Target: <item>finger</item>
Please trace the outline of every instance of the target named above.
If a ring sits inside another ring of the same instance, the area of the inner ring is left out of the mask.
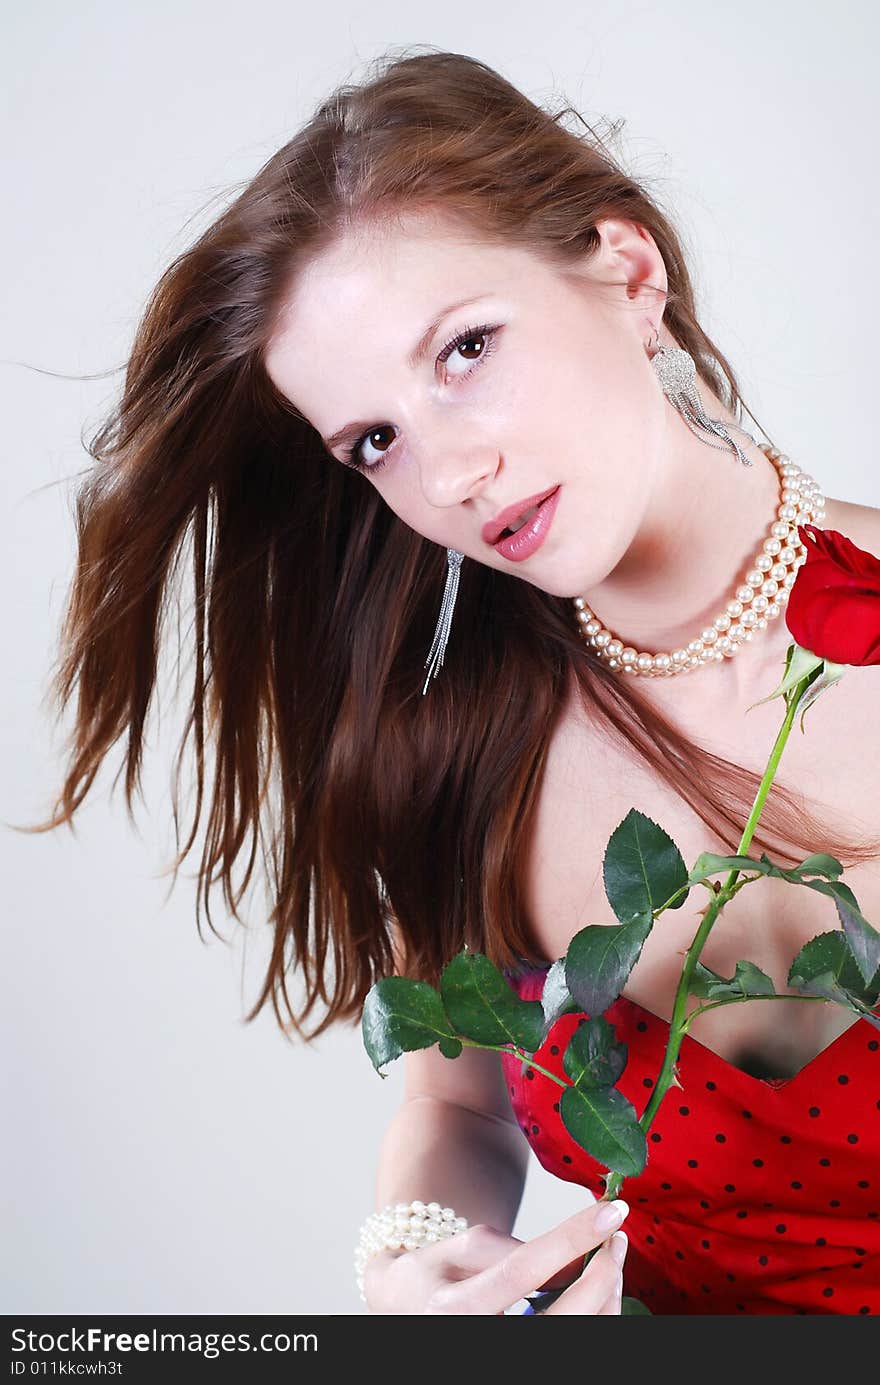
[[[576,1281],[584,1267],[583,1265],[584,1255],[579,1255],[563,1268],[538,1285],[534,1286],[537,1291],[553,1290],[567,1287]]]
[[[499,1261],[471,1279],[468,1289],[486,1305],[482,1311],[495,1312],[500,1305],[509,1306],[570,1264],[574,1255],[582,1257],[588,1251],[599,1246],[622,1221],[630,1210],[625,1201],[619,1199],[609,1203],[601,1200],[569,1217],[550,1231],[517,1246]],[[610,1284],[600,1298],[601,1304],[610,1290]]]
[[[622,1274],[618,1273],[617,1281],[617,1285],[601,1308],[598,1310],[596,1315],[612,1315],[616,1316],[621,1314],[623,1281]]]
[[[619,1230],[611,1237],[609,1247],[613,1257],[618,1266],[618,1274],[614,1290],[599,1311],[597,1315],[620,1315],[622,1311],[623,1283],[623,1271],[628,1243],[628,1238],[625,1232]]]
[[[585,1252],[581,1252],[572,1259],[568,1263],[535,1287],[539,1291],[565,1288],[577,1280],[584,1269],[584,1258]]]
[[[487,1224],[476,1224],[455,1238],[454,1242],[443,1242],[437,1252],[445,1260],[451,1256],[454,1260],[456,1267],[472,1276],[499,1263],[503,1252],[530,1244],[521,1238],[505,1233]],[[576,1279],[583,1270],[584,1252],[581,1252],[553,1274],[547,1284],[531,1285],[529,1292],[539,1289],[565,1287]],[[424,1254],[430,1255],[435,1246],[426,1246],[422,1248]],[[584,1190],[593,1206],[596,1200],[588,1189]],[[452,1251],[447,1250],[451,1243]]]
[[[622,1267],[626,1254],[628,1239],[624,1231],[617,1231],[606,1244],[611,1248],[617,1243],[622,1248],[614,1258],[620,1269],[615,1285],[604,1304],[597,1310],[596,1315],[621,1315],[623,1288]],[[539,1291],[549,1287],[560,1288],[567,1288],[584,1272],[583,1257],[571,1263],[578,1273],[563,1279],[563,1272],[551,1278],[547,1284],[539,1286]],[[541,1310],[542,1314],[547,1310]]]
[[[605,1244],[591,1261],[579,1280],[550,1305],[546,1311],[546,1315],[598,1315],[607,1301],[615,1295],[622,1280],[621,1270],[610,1244]]]
[[[471,1274],[475,1274],[497,1263],[501,1257],[500,1253],[502,1246],[510,1249],[529,1244],[520,1238],[504,1233],[489,1225],[477,1224],[467,1233],[455,1238],[455,1259],[457,1266]],[[547,1283],[531,1286],[530,1292],[536,1289],[565,1287],[579,1276],[583,1268],[583,1252],[570,1260],[568,1264],[555,1272]],[[589,1201],[589,1206],[595,1206],[596,1198],[589,1188],[582,1188],[582,1192]]]
[[[553,1290],[567,1287],[575,1281],[583,1271],[584,1254],[579,1254],[572,1259],[564,1266],[543,1282],[534,1286],[537,1291]],[[595,1205],[596,1199],[589,1189],[584,1189],[591,1200],[591,1204]]]
[[[618,1267],[618,1273],[614,1289],[604,1305],[598,1311],[598,1315],[621,1315],[622,1311],[623,1283],[623,1270],[628,1244],[628,1238],[625,1232],[619,1231],[612,1236],[609,1247]]]

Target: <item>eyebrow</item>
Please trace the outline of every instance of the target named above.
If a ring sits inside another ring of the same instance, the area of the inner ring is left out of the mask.
[[[449,314],[477,302],[486,295],[478,294],[452,304],[443,309],[430,321],[407,359],[411,368],[415,369],[423,362],[436,332],[443,321]],[[350,440],[355,440],[372,425],[373,420],[366,419],[349,423],[329,437],[323,439],[327,448],[331,449]]]

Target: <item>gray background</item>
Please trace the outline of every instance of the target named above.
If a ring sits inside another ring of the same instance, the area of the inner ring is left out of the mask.
[[[673,214],[690,251],[704,321],[736,368],[756,416],[832,497],[880,506],[873,414],[877,342],[877,9],[866,1],[827,7],[749,0],[726,6],[672,0],[661,7],[605,0],[561,12],[491,0],[473,6],[330,3],[314,8],[254,0],[246,8],[215,0],[118,6],[100,2],[7,8],[2,63],[5,214],[1,226],[5,314],[0,352],[4,431],[2,577],[5,623],[3,824],[42,817],[60,780],[62,738],[40,708],[74,555],[71,476],[89,462],[79,443],[117,391],[122,377],[73,382],[53,375],[97,374],[123,362],[139,312],[160,271],[339,81],[362,76],[365,62],[392,45],[427,43],[484,59],[540,102],[565,94],[591,122],[626,117],[619,153]],[[228,921],[216,890],[212,912],[226,942],[195,932],[195,875],[202,834],[173,891],[164,871],[174,846],[168,787],[183,714],[170,700],[170,665],[149,730],[144,799],[133,830],[113,783],[122,753],[114,754],[70,831],[31,837],[0,831],[6,911],[3,978],[4,1238],[2,1312],[360,1313],[351,1263],[359,1223],[372,1206],[376,1148],[402,1093],[400,1064],[383,1081],[372,1071],[356,1027],[339,1028],[310,1046],[287,1044],[268,1013],[244,1026],[267,950],[266,899],[251,892],[246,930]],[[533,1236],[582,1204],[582,1190],[552,1179],[533,1158],[516,1235]]]

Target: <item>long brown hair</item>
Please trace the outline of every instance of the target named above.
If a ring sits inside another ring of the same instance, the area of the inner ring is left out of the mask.
[[[369,81],[340,87],[159,279],[137,329],[120,399],[87,446],[93,462],[76,500],[78,552],[51,690],[60,714],[79,686],[66,776],[45,831],[72,820],[112,746],[125,734],[125,796],[131,814],[168,603],[183,554],[193,563],[195,655],[192,697],[178,753],[173,797],[176,844],[180,848],[178,786],[190,733],[195,745],[196,797],[190,834],[173,862],[174,876],[194,841],[204,804],[206,747],[216,754],[198,888],[212,930],[209,889],[217,877],[235,919],[259,850],[272,887],[273,951],[250,1021],[270,998],[280,1027],[312,1040],[336,1020],[358,1021],[370,985],[394,969],[392,922],[407,948],[407,974],[435,983],[444,964],[466,945],[506,967],[520,957],[537,961],[524,889],[524,868],[547,752],[572,673],[591,720],[645,761],[734,850],[759,783],[757,775],[694,744],[645,702],[635,682],[607,668],[579,634],[572,603],[480,563],[464,564],[454,630],[441,675],[423,698],[424,665],[446,576],[445,551],[402,524],[363,477],[331,459],[314,429],[273,386],[262,359],[283,302],[302,267],[346,229],[399,208],[443,207],[488,235],[568,262],[597,246],[596,220],[620,216],[649,229],[669,275],[664,324],[697,363],[700,379],[742,419],[742,404],[733,370],[696,320],[693,289],[678,235],[653,199],[621,168],[591,127],[568,129],[569,106],[548,113],[478,59],[432,49],[380,59]],[[789,791],[775,783],[755,842],[789,865],[820,849],[850,864],[875,857],[880,846],[837,839]],[[305,983],[304,1007],[297,1015],[286,982],[298,970]],[[308,1034],[302,1025],[320,999],[327,1012]],[[244,850],[244,878],[234,887],[233,866]]]

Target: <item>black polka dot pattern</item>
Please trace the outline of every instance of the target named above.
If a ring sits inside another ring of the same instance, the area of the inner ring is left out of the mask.
[[[648,1163],[639,1178],[625,1178],[620,1192],[632,1209],[625,1226],[630,1242],[624,1291],[644,1300],[655,1314],[880,1314],[880,1179],[871,1177],[880,1155],[880,1046],[867,1021],[856,1021],[793,1078],[760,1080],[749,1076],[686,1034],[674,1068],[678,1083],[668,1089],[647,1130]],[[561,1121],[560,1083],[526,1067],[515,1054],[501,1054],[510,1105],[526,1140],[547,1172],[602,1194],[606,1169],[579,1145]],[[621,996],[604,1014],[629,1054],[618,1088],[641,1116],[655,1088],[668,1037],[668,1023]],[[571,1034],[587,1016],[570,1013],[560,1017],[533,1059],[567,1083],[562,1059]],[[512,983],[524,999],[539,1001],[546,969],[527,971]]]

